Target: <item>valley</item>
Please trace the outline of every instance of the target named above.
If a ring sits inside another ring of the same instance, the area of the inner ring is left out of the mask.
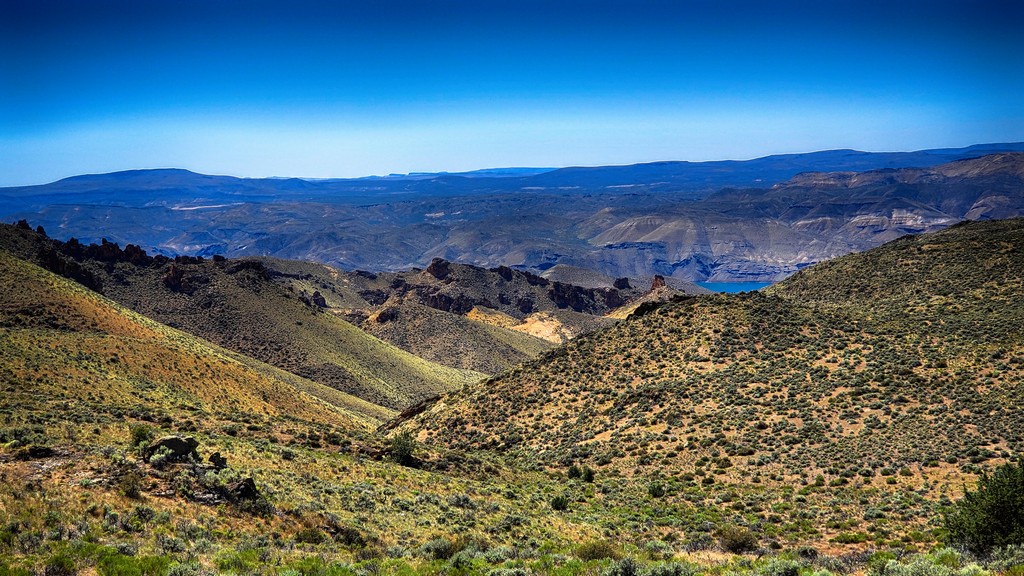
[[[555,1],[9,0],[0,18],[0,576],[1024,576],[1024,1]]]
[[[845,150],[774,156],[740,162],[670,162],[624,166],[560,169],[537,174],[492,176],[441,174],[347,180],[251,179],[201,175],[182,170],[136,171],[75,177],[41,186],[0,189],[0,220],[28,219],[63,241],[73,236],[85,243],[137,244],[151,254],[203,256],[264,256],[318,262],[347,270],[392,271],[425,268],[435,258],[489,268],[503,266],[540,273],[559,264],[586,269],[615,278],[663,276],[688,281],[777,281],[810,264],[874,247],[905,234],[937,230],[965,219],[1009,218],[1022,215],[1021,180],[1022,145],[1018,143],[905,153],[868,153]]]
[[[759,291],[718,294],[629,256],[615,267],[568,259],[534,268],[435,256],[421,266],[370,271],[272,256],[161,255],[136,244],[59,238],[35,220],[0,226],[0,519],[0,574],[661,574],[843,575],[847,574],[971,576],[1011,572],[1021,565],[1015,547],[991,554],[956,547],[947,518],[992,471],[1019,461],[1024,435],[1019,411],[1024,402],[1024,220],[1017,216],[1024,162],[1019,154],[998,154],[924,168],[800,175],[769,188],[721,190],[706,196],[718,216],[682,204],[670,212],[648,195],[566,228],[563,239],[587,229],[604,243],[674,245],[690,219],[730,240],[734,255],[744,242],[717,217],[760,214],[781,247],[788,234],[834,236],[827,261],[792,267],[785,279]],[[882,206],[898,219],[866,218]]]

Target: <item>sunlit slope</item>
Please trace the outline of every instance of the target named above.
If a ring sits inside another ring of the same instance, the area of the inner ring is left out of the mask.
[[[884,322],[893,329],[915,330],[915,323],[924,323],[938,334],[952,331],[995,346],[1001,341],[1019,339],[1024,321],[1024,310],[1020,298],[1024,290],[1024,218],[960,224],[936,233],[904,237],[877,249],[819,264],[766,291],[790,300],[835,309],[852,309],[875,322]]]
[[[163,321],[174,322],[182,329],[213,341],[223,346],[260,359],[291,372],[391,409],[401,409],[423,398],[454,389],[484,376],[479,373],[451,368],[427,361],[373,336],[344,320],[310,305],[278,283],[267,279],[265,270],[255,263],[253,268],[245,268],[243,263],[221,267],[207,263],[180,265],[186,279],[192,274],[209,280],[192,294],[174,293],[160,282],[159,271],[143,270],[134,275],[129,286],[104,286],[112,297],[138,311]]]
[[[0,340],[5,420],[12,424],[52,420],[70,423],[110,423],[128,415],[171,421],[191,420],[202,429],[221,421],[237,421],[241,415],[255,424],[292,420],[348,429],[366,429],[389,415],[389,411],[229,351],[136,314],[76,284],[0,251],[0,288],[4,296],[0,305]]]
[[[550,467],[583,461],[629,474],[714,474],[715,482],[790,482],[822,475],[822,481],[884,483],[897,474],[927,475],[934,466],[970,474],[975,464],[1024,448],[1024,424],[1018,416],[1024,398],[1024,336],[1021,332],[1024,258],[1024,220],[961,225],[944,232],[901,241],[804,271],[769,294],[696,297],[673,303],[568,344],[516,370],[448,396],[414,422],[422,437],[461,448],[498,448]]]
[[[391,410],[399,410],[418,401],[483,377],[480,373],[437,365],[379,340],[311,302],[296,286],[286,281],[293,273],[289,268],[281,272],[255,260],[239,260],[151,257],[131,245],[122,249],[110,243],[94,246],[54,241],[23,226],[4,225],[0,227],[0,246],[6,246],[13,254],[75,279],[135,312],[276,367]],[[345,295],[357,304],[361,299],[354,291]],[[307,276],[300,270],[296,276]],[[336,293],[330,292],[334,303]]]
[[[542,352],[553,347],[552,343],[530,335],[428,307],[411,301],[384,305],[361,325],[364,330],[409,352],[436,363],[489,374],[499,373],[518,363],[534,358]]]

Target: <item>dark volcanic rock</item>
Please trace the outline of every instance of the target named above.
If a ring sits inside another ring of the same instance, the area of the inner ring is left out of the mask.
[[[209,456],[208,460],[215,468],[219,469],[223,469],[227,467],[227,459],[218,452],[215,452]]]
[[[147,462],[160,449],[165,448],[169,451],[171,460],[182,460],[196,453],[196,449],[200,443],[193,437],[189,436],[185,437],[179,436],[167,436],[157,440],[148,446],[144,452],[144,457]]]
[[[189,280],[185,278],[183,270],[172,263],[169,269],[162,279],[165,286],[175,292],[181,292],[187,294],[193,294],[194,288]]]
[[[560,282],[553,282],[548,289],[548,297],[558,308],[569,308],[578,312],[588,312],[594,310],[615,308],[624,304],[625,300],[616,289],[589,289]]]
[[[434,258],[430,264],[426,269],[425,272],[433,276],[439,280],[442,280],[446,278],[450,272],[449,263],[443,259],[439,258]]]
[[[234,501],[251,501],[258,500],[261,496],[252,477],[247,477],[234,484],[228,486],[228,496]]]
[[[316,306],[320,308],[326,308],[327,304],[326,300],[322,294],[318,291],[314,291],[314,292],[310,298],[311,302]]]

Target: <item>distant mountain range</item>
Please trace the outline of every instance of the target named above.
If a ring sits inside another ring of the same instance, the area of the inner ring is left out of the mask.
[[[934,230],[962,220],[1010,217],[1023,213],[1021,166],[1024,142],[911,152],[875,153],[841,150],[774,156],[745,161],[669,162],[604,167],[491,169],[459,174],[415,174],[353,179],[309,180],[294,178],[251,179],[204,175],[178,169],[142,170],[74,177],[43,185],[0,189],[0,220],[40,223],[54,238],[139,244],[150,253],[237,256],[255,255],[318,261],[349,269],[393,271],[426,266],[435,258],[489,267],[503,266],[540,272],[560,264],[614,277],[649,277],[655,274],[688,281],[776,280],[814,262],[869,248],[907,233]]]

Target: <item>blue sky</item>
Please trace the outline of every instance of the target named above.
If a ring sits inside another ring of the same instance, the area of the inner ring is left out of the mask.
[[[7,2],[0,23],[0,185],[40,183],[75,174],[152,167],[182,167],[202,172],[246,176],[345,176],[494,167],[616,164],[670,159],[708,160],[835,148],[902,150],[1024,140],[1024,3],[1018,1],[844,2],[635,1],[631,2],[437,1],[290,2],[230,1],[17,1]]]

